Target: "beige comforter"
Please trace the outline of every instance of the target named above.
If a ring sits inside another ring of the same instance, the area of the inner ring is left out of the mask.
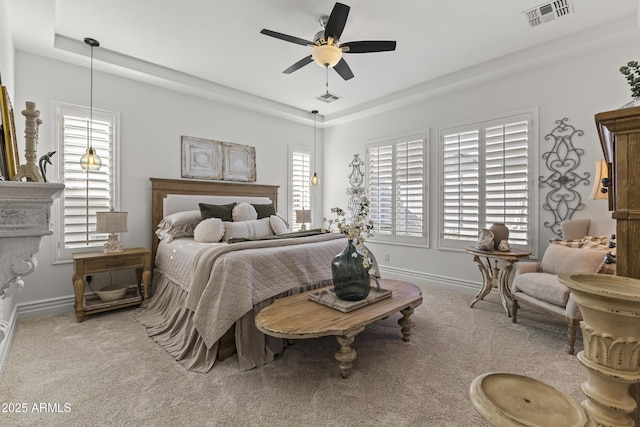
[[[189,285],[186,307],[194,313],[194,325],[207,347],[212,347],[227,330],[256,304],[289,290],[313,283],[331,280],[331,260],[346,247],[346,238],[339,234],[323,234],[314,236],[290,239],[243,242],[225,245],[217,245],[200,251],[195,259],[193,274]]]

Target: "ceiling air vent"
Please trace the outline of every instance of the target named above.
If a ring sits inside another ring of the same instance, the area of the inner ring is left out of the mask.
[[[327,91],[327,92],[323,94],[316,97],[316,99],[322,101],[326,103],[331,103],[331,102],[339,100],[340,98],[339,96],[332,94]]]
[[[570,0],[558,0],[544,3],[532,9],[523,12],[527,18],[530,26],[534,27],[561,17],[573,12],[573,8]]]

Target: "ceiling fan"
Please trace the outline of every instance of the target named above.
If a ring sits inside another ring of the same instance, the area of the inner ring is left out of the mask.
[[[345,81],[354,77],[350,68],[342,56],[343,53],[363,53],[393,51],[396,47],[396,41],[357,41],[341,43],[339,39],[344,29],[350,9],[347,5],[337,2],[334,6],[330,15],[320,17],[320,23],[323,29],[315,34],[314,41],[312,41],[265,29],[261,30],[262,34],[300,45],[313,47],[313,51],[311,55],[302,59],[283,71],[284,74],[289,74],[314,61],[325,68],[333,68]]]

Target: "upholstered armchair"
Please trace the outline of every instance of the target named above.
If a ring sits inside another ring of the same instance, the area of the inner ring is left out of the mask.
[[[603,236],[611,236],[611,230],[615,228],[615,223],[594,223],[586,219],[584,220],[569,220],[562,223],[563,240],[551,241],[540,262],[520,262],[516,264],[515,274],[511,288],[513,300],[512,321],[516,323],[518,309],[521,304],[566,321],[568,328],[568,353],[573,355],[577,328],[582,319],[581,314],[569,288],[560,283],[556,277],[557,273],[604,273],[615,274],[611,264],[605,263],[605,255],[612,254],[606,259],[610,261],[615,249],[609,247],[609,238]]]

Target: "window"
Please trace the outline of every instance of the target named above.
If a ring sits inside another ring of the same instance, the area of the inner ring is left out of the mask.
[[[421,135],[412,135],[367,144],[367,180],[370,203],[370,217],[374,224],[374,239],[401,243],[427,245],[427,225],[425,166],[426,162],[425,137]]]
[[[442,146],[442,176],[440,246],[453,248],[469,246],[477,241],[479,228],[488,228],[495,222],[505,223],[510,231],[509,242],[512,246],[532,250],[532,202],[536,186],[531,183],[533,169],[532,112],[479,123],[440,130],[440,139]]]
[[[91,131],[92,145],[103,162],[101,168],[96,171],[84,171],[80,165],[80,159],[87,149],[88,131],[90,112],[88,108],[58,104],[55,108],[58,126],[57,145],[57,154],[61,160],[58,164],[58,173],[59,181],[65,184],[65,189],[58,203],[56,233],[58,243],[55,256],[56,261],[69,260],[73,252],[92,250],[103,246],[109,235],[96,233],[96,212],[108,210],[112,207],[117,210],[119,206],[117,186],[118,179],[116,163],[117,155],[117,134],[118,113],[94,110]]]
[[[289,160],[290,168],[289,172],[290,194],[290,211],[289,218],[291,218],[291,230],[296,231],[301,230],[302,224],[296,223],[296,210],[311,210],[310,186],[312,157],[309,149],[301,147],[290,147],[289,152]]]

